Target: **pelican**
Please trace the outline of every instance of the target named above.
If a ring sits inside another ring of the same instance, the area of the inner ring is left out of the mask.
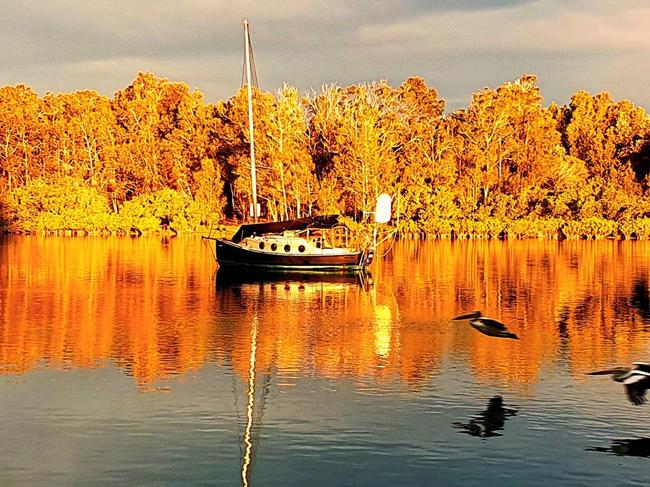
[[[481,311],[474,311],[472,312],[458,316],[452,319],[452,321],[469,320],[469,324],[478,331],[486,335],[501,338],[519,339],[517,335],[507,331],[506,326],[502,323],[498,321],[481,315]]]
[[[612,380],[623,383],[628,398],[631,403],[638,406],[644,404],[647,400],[645,396],[646,390],[650,388],[650,364],[635,362],[631,368],[625,367],[616,367],[609,369],[591,372],[587,375],[611,375]]]

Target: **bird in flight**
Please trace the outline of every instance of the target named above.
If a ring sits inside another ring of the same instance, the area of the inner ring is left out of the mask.
[[[467,314],[459,315],[451,320],[454,321],[469,320],[469,324],[478,331],[489,336],[501,338],[519,339],[517,335],[511,332],[509,332],[504,324],[494,319],[482,316],[480,311],[475,311]]]
[[[617,367],[588,373],[588,375],[611,375],[611,378],[615,381],[623,383],[628,398],[631,403],[638,406],[644,404],[647,400],[645,396],[646,390],[650,388],[650,364],[636,362],[630,367]]]

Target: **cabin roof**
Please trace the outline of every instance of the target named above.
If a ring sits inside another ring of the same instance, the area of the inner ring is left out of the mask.
[[[254,235],[259,235],[267,233],[280,233],[286,230],[301,230],[309,228],[331,228],[339,223],[339,215],[325,215],[321,216],[316,216],[299,219],[276,222],[249,224],[241,225],[230,241],[235,243],[239,243],[245,238]]]

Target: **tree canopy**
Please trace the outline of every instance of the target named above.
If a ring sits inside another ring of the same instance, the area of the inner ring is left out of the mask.
[[[346,86],[330,85],[304,96],[287,84],[275,93],[253,90],[258,198],[265,218],[277,220],[327,213],[370,212],[379,193],[392,194],[403,234],[438,236],[607,236],[644,237],[650,234],[650,119],[645,110],[626,100],[616,101],[607,93],[576,92],[566,106],[545,105],[534,75],[524,75],[518,79],[476,92],[466,108],[445,114],[445,102],[421,78],[411,77],[395,89],[385,82]],[[163,220],[182,230],[197,230],[213,222],[245,219],[252,198],[246,89],[213,104],[207,104],[198,90],[141,72],[131,85],[109,98],[92,91],[40,95],[24,85],[0,87],[0,227],[15,232],[72,230],[91,232],[121,232],[156,229]]]

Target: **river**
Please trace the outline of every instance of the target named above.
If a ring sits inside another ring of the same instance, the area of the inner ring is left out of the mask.
[[[622,385],[604,376],[586,376],[589,370],[650,360],[650,243],[629,241],[398,241],[386,256],[377,258],[366,276],[257,277],[248,270],[233,276],[218,272],[209,248],[198,238],[78,238],[11,236],[0,238],[0,408],[3,420],[0,447],[0,485],[142,485],[367,486],[424,485],[448,486],[647,485],[650,480],[650,404],[638,407],[628,402]],[[488,338],[452,316],[476,309],[507,324],[520,340]]]

